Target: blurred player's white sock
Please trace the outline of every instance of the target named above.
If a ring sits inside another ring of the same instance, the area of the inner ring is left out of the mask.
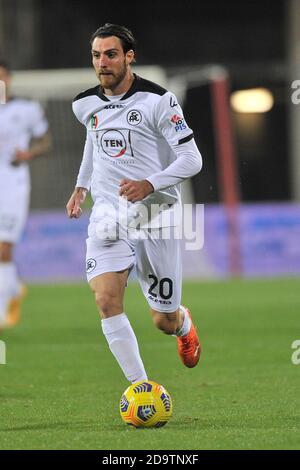
[[[180,310],[182,313],[184,318],[183,321],[182,327],[176,332],[176,336],[184,336],[188,334],[191,328],[192,323],[187,311],[183,306],[180,306]]]
[[[0,327],[5,325],[6,321],[6,315],[9,298],[3,294],[2,289],[0,285]]]
[[[148,380],[140,354],[137,340],[129,321],[125,313],[123,313],[106,319],[101,320],[102,329],[111,350],[123,372],[127,379],[132,383],[143,380]]]
[[[13,262],[8,262],[6,263],[0,262],[0,272],[1,280],[3,280],[3,285],[6,285],[6,289],[8,290],[11,297],[13,297],[17,296],[20,292],[21,286],[17,272],[17,268]]]
[[[11,299],[19,293],[20,289],[20,283],[18,279],[16,267],[13,262],[5,263],[0,261],[0,324],[5,322],[8,305]]]

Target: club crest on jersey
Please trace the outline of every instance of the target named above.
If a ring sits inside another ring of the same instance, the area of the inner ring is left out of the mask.
[[[86,262],[86,271],[87,273],[91,273],[96,267],[97,263],[95,259],[88,259]]]
[[[98,127],[99,123],[99,119],[97,115],[95,114],[93,115],[92,115],[90,123],[91,125],[92,130],[96,130]]]
[[[126,152],[127,146],[126,140],[124,136],[121,131],[115,130],[108,130],[102,135],[101,142],[102,150],[109,156],[114,158],[118,158],[123,156]]]
[[[187,127],[185,123],[184,118],[175,114],[171,119],[171,121],[174,125],[175,123],[175,128],[176,132],[183,130],[185,130]]]
[[[135,126],[141,123],[142,119],[142,114],[137,110],[132,110],[128,112],[127,116],[127,120],[128,124]]]

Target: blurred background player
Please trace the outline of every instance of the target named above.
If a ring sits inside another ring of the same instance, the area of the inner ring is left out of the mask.
[[[187,367],[195,367],[199,361],[201,346],[189,312],[186,308],[180,305],[182,277],[180,243],[171,229],[169,239],[162,239],[162,227],[168,226],[159,221],[159,240],[149,235],[147,239],[135,241],[130,240],[127,233],[112,240],[98,238],[96,230],[104,224],[97,212],[106,204],[112,204],[118,213],[120,201],[123,195],[129,202],[128,209],[139,210],[139,205],[132,204],[143,200],[143,204],[150,208],[157,204],[166,206],[164,210],[172,212],[180,202],[179,184],[200,171],[202,164],[202,159],[195,143],[193,133],[184,120],[182,111],[175,96],[158,85],[132,73],[131,65],[135,60],[135,40],[131,32],[123,26],[107,24],[95,31],[91,41],[93,64],[101,85],[80,94],[74,101],[73,109],[76,116],[87,129],[87,139],[76,188],[67,206],[69,216],[77,218],[81,215],[80,207],[90,186],[95,204],[91,215],[87,245],[87,277],[95,296],[102,320],[102,329],[112,352],[128,380],[134,382],[148,378],[140,355],[137,340],[124,309],[124,293],[131,268],[135,265],[139,282],[150,307],[154,325],[167,334],[177,336],[178,351],[182,361]],[[116,223],[118,229],[127,231],[120,221]]]
[[[41,106],[36,102],[11,96],[11,75],[9,67],[5,61],[0,61],[0,80],[5,84],[6,103],[0,106],[0,329],[13,326],[18,322],[20,314],[20,305],[27,289],[21,284],[13,258],[14,245],[18,242],[22,233],[27,217],[30,199],[30,177],[28,163],[32,159],[41,155],[48,151],[50,146],[50,139],[48,131],[48,124]]]

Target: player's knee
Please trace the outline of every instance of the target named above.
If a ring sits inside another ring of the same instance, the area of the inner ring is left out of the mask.
[[[120,305],[120,303],[118,297],[110,293],[106,292],[98,293],[97,291],[95,294],[96,305],[97,304],[99,310],[102,314],[105,317],[109,316],[113,314],[117,313],[118,310],[122,309]]]
[[[11,245],[7,243],[0,243],[0,262],[11,262],[12,260],[12,245]]]

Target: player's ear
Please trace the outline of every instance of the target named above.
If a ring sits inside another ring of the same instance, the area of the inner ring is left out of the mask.
[[[126,61],[127,65],[131,65],[130,64],[135,62],[135,54],[133,50],[132,49],[128,51],[127,50],[126,57]]]

